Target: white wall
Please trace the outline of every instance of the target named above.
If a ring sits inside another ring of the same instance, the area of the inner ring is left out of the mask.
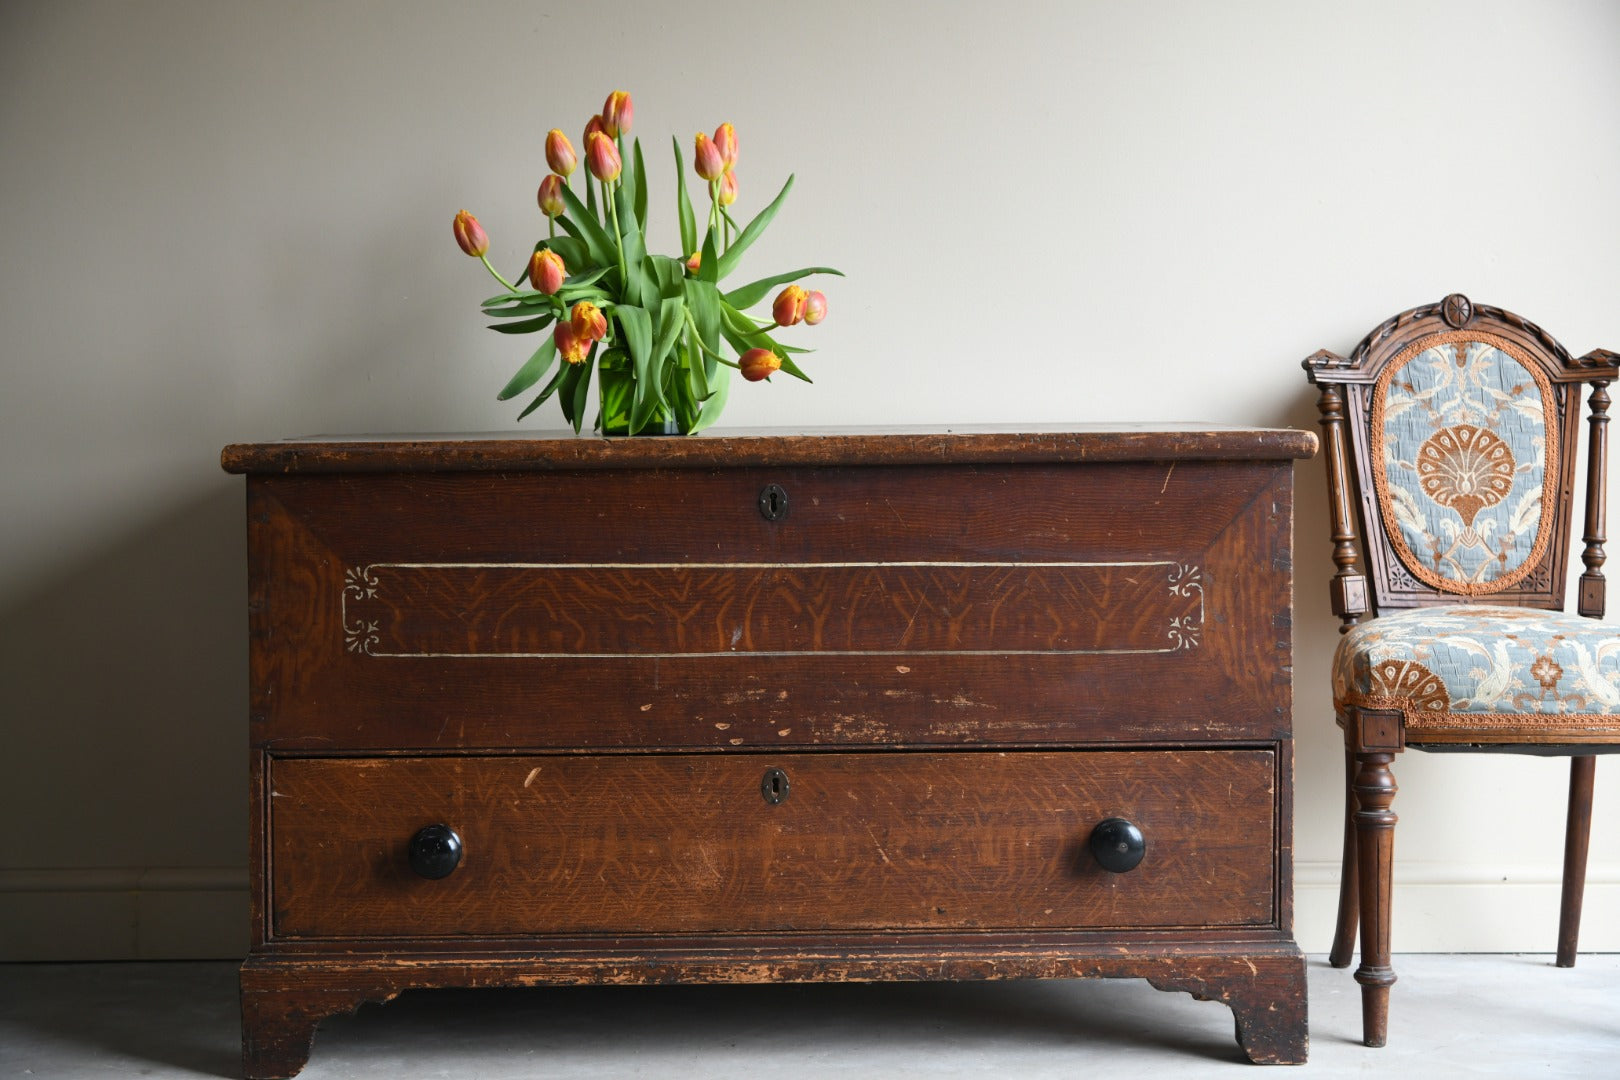
[[[1344,351],[1382,317],[1457,290],[1537,319],[1576,351],[1620,344],[1620,6],[1612,3],[942,3],[822,1],[797,7],[639,0],[610,5],[14,0],[0,6],[0,455],[0,956],[21,957],[235,955],[245,943],[245,613],[240,481],[216,468],[222,443],[311,432],[505,429],[518,411],[492,398],[529,348],[481,329],[474,305],[494,290],[452,244],[449,219],[463,205],[481,215],[500,265],[515,269],[535,234],[544,130],[578,131],[610,88],[631,89],[652,164],[656,241],[675,249],[668,141],[731,119],[741,135],[742,212],[756,210],[791,170],[800,178],[786,210],[747,262],[762,272],[818,260],[841,267],[811,369],[817,383],[738,387],[724,423],[730,426],[1188,419],[1311,427],[1317,414],[1297,361],[1321,345]],[[1396,949],[1550,950],[1555,932],[1564,768],[1561,762],[1408,755],[1398,762]],[[1329,715],[1325,662],[1335,639],[1320,462],[1297,471],[1298,936],[1309,950],[1326,948],[1336,879],[1341,745]],[[1602,763],[1585,944],[1620,949],[1620,828],[1613,828],[1616,774]]]

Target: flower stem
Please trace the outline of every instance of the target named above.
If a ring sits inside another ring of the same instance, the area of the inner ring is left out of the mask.
[[[603,181],[604,194],[610,225],[610,230],[614,238],[618,256],[618,265],[621,277],[621,283],[627,288],[629,284],[627,272],[627,265],[623,247],[623,241],[618,228],[614,188],[618,185],[613,185]]]
[[[517,292],[519,291],[496,270],[489,261],[486,254],[478,257],[491,275],[511,292]]]

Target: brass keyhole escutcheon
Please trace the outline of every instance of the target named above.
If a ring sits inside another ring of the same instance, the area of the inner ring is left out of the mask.
[[[758,507],[765,520],[775,522],[784,518],[788,511],[788,495],[779,484],[771,483],[762,490],[758,499]]]
[[[787,799],[790,792],[790,784],[787,774],[782,769],[773,767],[766,771],[761,782],[761,793],[766,802],[772,805],[779,805]]]

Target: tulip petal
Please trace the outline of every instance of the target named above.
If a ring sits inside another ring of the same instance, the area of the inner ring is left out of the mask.
[[[519,370],[497,396],[497,401],[505,401],[530,388],[544,376],[556,359],[556,346],[554,336],[547,335],[545,341]]]
[[[769,225],[793,186],[794,176],[790,175],[776,198],[755,217],[732,242],[720,260],[717,280],[724,279],[735,267],[742,255],[747,249]]]

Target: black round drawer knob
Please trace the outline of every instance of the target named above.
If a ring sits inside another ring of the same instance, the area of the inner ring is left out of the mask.
[[[462,840],[454,830],[444,824],[431,824],[417,831],[412,838],[409,847],[409,862],[413,871],[422,877],[435,880],[445,878],[457,868],[462,855]]]
[[[1141,829],[1130,821],[1122,818],[1109,818],[1096,825],[1090,837],[1090,850],[1097,863],[1106,870],[1115,873],[1126,873],[1140,864],[1145,854],[1145,840]]]

